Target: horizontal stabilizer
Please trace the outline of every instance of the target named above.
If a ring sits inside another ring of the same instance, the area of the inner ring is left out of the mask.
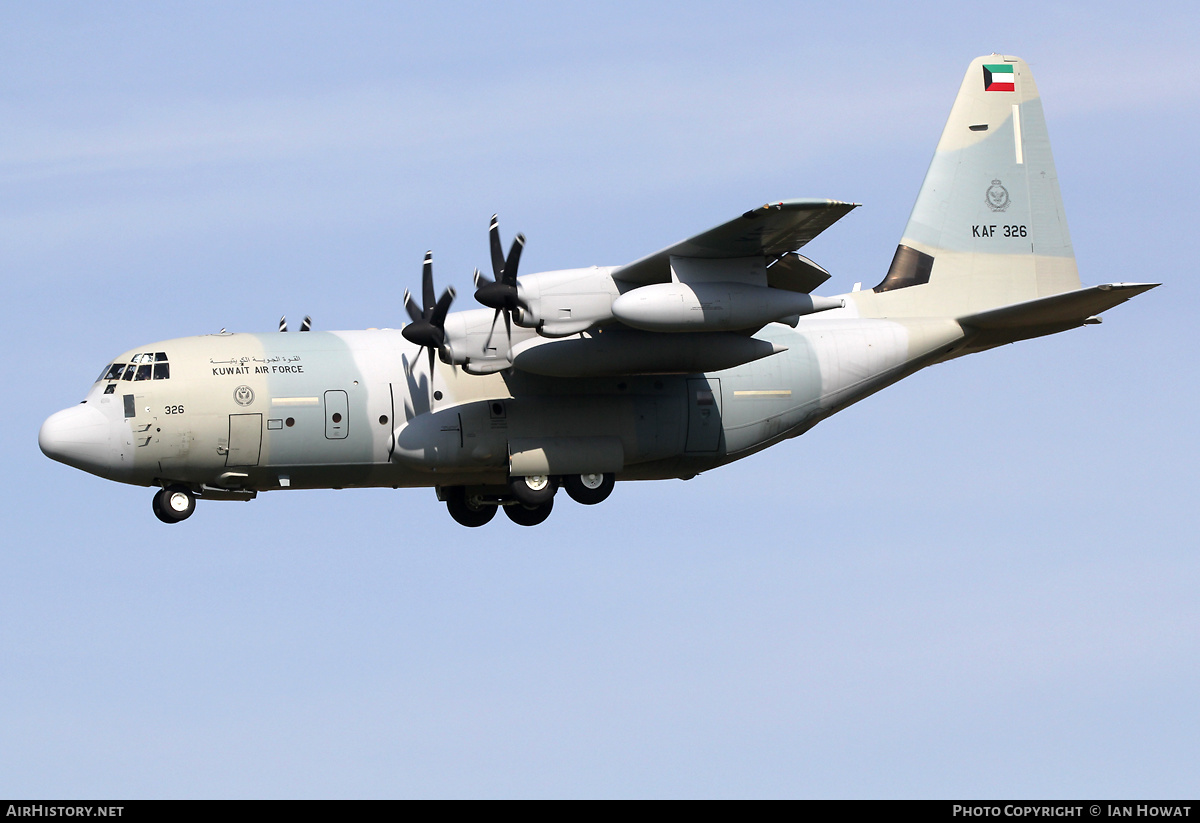
[[[747,212],[737,218],[614,270],[611,275],[618,281],[641,284],[671,281],[671,257],[721,259],[765,256],[768,263],[803,246],[859,205],[824,199],[794,199],[765,205]]]
[[[971,350],[975,350],[1053,333],[1084,325],[1093,317],[1159,285],[1151,283],[1117,283],[1096,286],[1012,304],[959,318],[958,322],[972,338]]]

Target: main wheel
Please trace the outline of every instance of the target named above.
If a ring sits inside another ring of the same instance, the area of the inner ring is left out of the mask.
[[[461,525],[469,527],[480,527],[489,522],[495,515],[497,506],[493,505],[476,505],[467,494],[465,487],[459,486],[446,489],[446,504],[451,517]]]
[[[529,507],[519,504],[504,506],[505,513],[513,523],[524,526],[535,526],[545,521],[549,516],[553,507],[553,496],[543,503],[535,507]]]
[[[187,487],[180,485],[173,485],[156,493],[152,503],[155,513],[163,522],[174,523],[187,519],[195,511],[195,496]]]
[[[568,475],[563,478],[563,485],[568,495],[577,502],[587,505],[594,505],[604,501],[611,493],[615,485],[615,475],[611,473],[598,474]]]
[[[168,523],[178,522],[168,518],[163,508],[163,498],[165,495],[165,489],[160,489],[154,495],[152,499],[152,509],[154,514],[161,522]]]
[[[512,477],[509,482],[510,491],[520,504],[530,508],[538,506],[553,499],[557,488],[554,478],[544,475]]]

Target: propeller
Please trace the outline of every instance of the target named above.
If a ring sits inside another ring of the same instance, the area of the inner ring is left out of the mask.
[[[423,265],[422,283],[423,301],[420,309],[407,288],[404,294],[404,304],[412,321],[402,329],[402,335],[411,342],[429,349],[430,378],[432,383],[434,353],[442,348],[445,343],[445,331],[444,324],[448,310],[455,296],[455,290],[449,286],[435,303],[432,273],[432,251],[426,253]]]
[[[307,332],[311,330],[312,325],[312,321],[310,316],[306,315],[304,318],[299,331],[303,332]]]
[[[495,280],[490,280],[477,269],[473,275],[476,288],[475,299],[483,305],[496,311],[491,325],[494,333],[496,319],[503,313],[509,348],[512,344],[512,320],[514,312],[519,308],[528,310],[528,305],[518,297],[517,278],[518,263],[525,241],[523,234],[516,235],[507,257],[503,255],[499,233],[497,215],[492,215],[489,229],[492,266]],[[493,334],[489,333],[486,345],[490,345]]]
[[[280,333],[287,332],[288,330],[286,319],[286,315],[280,317],[279,326],[278,330]]]

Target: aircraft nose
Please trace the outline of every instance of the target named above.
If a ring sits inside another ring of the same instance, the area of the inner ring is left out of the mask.
[[[107,468],[110,443],[110,428],[108,419],[102,412],[85,404],[81,404],[59,411],[45,420],[39,432],[39,446],[47,457],[71,466],[94,473],[101,473]]]

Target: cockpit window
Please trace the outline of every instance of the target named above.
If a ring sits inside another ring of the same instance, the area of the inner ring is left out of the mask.
[[[104,380],[122,380],[129,381],[158,380],[169,379],[170,373],[166,352],[145,352],[131,355],[128,363],[114,363],[109,366],[99,379]]]

